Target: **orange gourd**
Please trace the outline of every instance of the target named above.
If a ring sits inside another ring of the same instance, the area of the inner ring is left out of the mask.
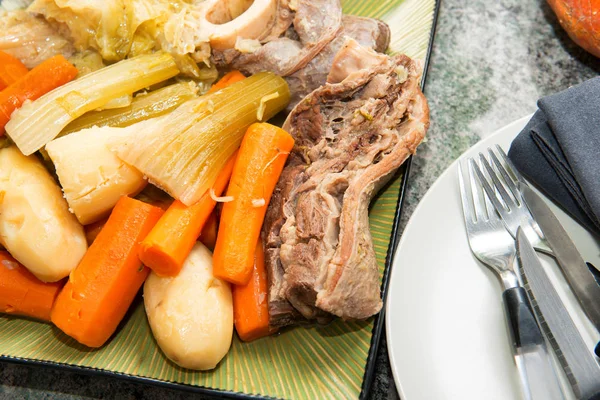
[[[591,0],[583,2],[578,0],[546,0],[556,15],[560,24],[565,30],[574,42],[584,49],[597,57],[600,57],[600,0]]]

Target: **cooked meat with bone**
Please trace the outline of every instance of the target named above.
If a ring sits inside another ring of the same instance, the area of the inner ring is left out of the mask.
[[[280,76],[288,76],[304,67],[326,46],[334,39],[341,28],[342,20],[342,12],[340,0],[297,0],[288,2],[280,1],[279,13],[291,14],[293,11],[293,29],[287,29],[285,35],[275,38],[270,34],[261,42],[265,42],[260,48],[253,52],[243,53],[232,48],[221,52],[214,50],[213,55],[217,65],[225,65],[242,71],[251,74],[266,70],[271,71]]]
[[[269,278],[269,302],[272,326],[282,326],[308,319],[326,320],[328,313],[347,319],[365,319],[381,310],[379,273],[368,224],[368,206],[371,199],[422,141],[429,124],[429,113],[427,103],[419,87],[422,64],[403,55],[389,57],[360,46],[355,40],[348,39],[333,61],[327,84],[317,89],[297,105],[288,117],[284,127],[297,141],[272,198],[263,229]]]
[[[334,57],[345,43],[347,38],[351,38],[355,40],[362,46],[372,48],[378,52],[382,52],[386,50],[389,44],[390,36],[389,27],[383,22],[376,19],[345,15],[342,20],[343,24],[342,28],[338,33],[335,39],[328,44],[324,49],[303,68],[291,75],[285,77],[292,94],[292,98],[288,107],[288,112],[301,100],[315,89],[324,84],[332,66]]]
[[[343,16],[339,0],[300,0],[293,2],[279,0],[277,16],[264,35],[260,37],[258,47],[245,50],[239,47],[227,49],[213,49],[213,59],[218,66],[238,69],[249,75],[267,69],[285,77],[290,87],[292,98],[287,110],[290,111],[298,102],[312,91],[325,83],[335,55],[349,37],[355,40],[363,46],[372,48],[379,52],[385,51],[389,45],[390,35],[389,27],[383,22],[376,19],[352,16]]]

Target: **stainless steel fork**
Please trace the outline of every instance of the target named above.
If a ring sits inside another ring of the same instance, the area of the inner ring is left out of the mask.
[[[560,269],[567,280],[583,310],[595,327],[600,328],[600,308],[597,300],[600,295],[600,291],[587,265],[578,252],[566,233],[562,234],[566,239],[559,235],[551,236],[556,231],[550,228],[546,231],[551,240],[547,240],[538,224],[534,219],[520,191],[527,184],[512,165],[500,147],[496,145],[496,149],[488,148],[489,161],[481,152],[479,156],[483,171],[474,163],[474,169],[485,190],[499,213],[507,229],[514,236],[520,225],[530,242],[535,243],[536,248],[554,257]],[[496,155],[500,154],[501,161]],[[543,227],[543,220],[539,220]],[[554,246],[555,251],[550,250]]]
[[[476,177],[477,166],[473,159],[468,159],[468,179],[465,179],[460,163],[458,167],[459,183],[465,224],[469,245],[475,257],[498,275],[504,288],[502,296],[512,344],[514,358],[518,371],[524,398],[528,400],[547,399],[564,399],[563,395],[541,331],[534,316],[532,307],[523,287],[519,286],[519,282],[513,268],[516,254],[515,242],[504,226],[488,196],[484,192],[480,182]]]
[[[468,162],[468,184],[465,183],[464,175],[460,163],[458,167],[459,177],[459,183],[463,208],[463,212],[468,239],[471,250],[477,259],[495,272],[500,278],[505,290],[519,286],[519,282],[513,269],[513,265],[516,257],[516,251],[514,239],[509,235],[495,211],[494,206],[484,192],[480,184],[476,179],[475,174],[477,166],[471,158]]]
[[[491,164],[483,153],[479,153],[479,159],[485,170],[495,187],[491,187],[480,168],[475,164],[475,171],[486,192],[491,199],[496,209],[501,216],[506,228],[515,239],[517,230],[520,226],[534,248],[549,255],[553,255],[551,248],[540,228],[533,218],[518,189],[517,183],[528,184],[512,164],[501,147],[497,144],[494,151],[493,147],[488,148],[487,151]]]

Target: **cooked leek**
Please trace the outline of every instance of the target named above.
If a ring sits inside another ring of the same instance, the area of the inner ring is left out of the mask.
[[[6,126],[6,132],[24,154],[29,155],[36,151],[57,136],[66,125],[78,117],[89,111],[99,108],[114,98],[129,94],[170,78],[177,75],[179,71],[172,56],[164,52],[158,52],[153,54],[139,56],[119,62],[86,75],[52,91],[32,102],[24,104],[21,108],[14,112],[11,119]]]
[[[102,106],[98,108],[98,112],[99,111],[114,109],[118,109],[126,107],[130,105],[133,99],[133,98],[132,94],[127,94],[122,96],[114,98],[109,101]]]
[[[257,121],[257,111],[261,104],[261,99],[279,92],[278,97],[263,103],[263,119],[269,119],[286,107],[290,98],[290,92],[286,82],[280,77],[268,72],[261,72],[216,92],[185,103],[168,115],[136,124],[124,129],[130,132],[114,140],[110,147],[122,159],[142,172],[150,181],[187,205],[195,203],[211,186],[227,160],[239,146],[242,138],[248,126]]]
[[[171,111],[183,103],[196,97],[198,89],[195,83],[191,82],[174,84],[143,95],[139,95],[135,97],[130,105],[124,108],[100,111],[93,111],[89,112],[72,122],[63,129],[59,136],[83,129],[100,126],[125,127],[146,119],[154,118],[165,114]]]

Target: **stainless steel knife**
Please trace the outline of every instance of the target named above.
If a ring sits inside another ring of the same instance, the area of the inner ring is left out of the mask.
[[[519,189],[527,205],[549,244],[561,270],[583,310],[595,327],[600,331],[600,289],[588,267],[565,230],[545,202],[529,187],[520,183]]]
[[[517,255],[524,284],[534,308],[540,326],[546,335],[554,350],[578,399],[593,399],[600,395],[600,367],[591,351],[587,346],[543,268],[534,250],[523,231],[519,228],[516,241]]]

